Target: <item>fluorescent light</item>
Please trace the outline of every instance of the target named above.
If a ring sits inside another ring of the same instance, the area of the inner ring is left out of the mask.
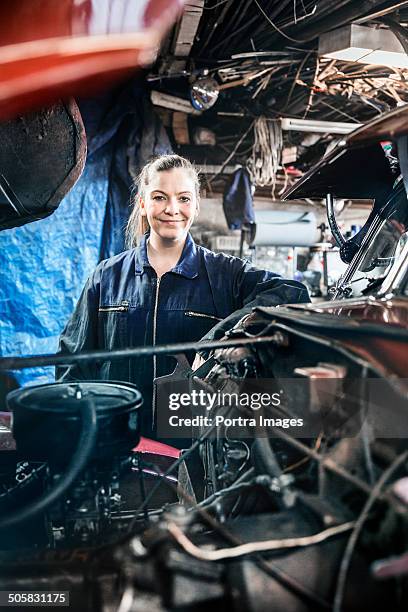
[[[360,123],[342,122],[336,122],[312,120],[305,120],[293,118],[281,118],[281,125],[283,131],[295,131],[315,133],[347,134],[348,134],[362,125]]]
[[[352,24],[324,34],[319,37],[319,46],[318,51],[319,55],[329,58],[365,64],[369,64],[401,68],[408,68],[408,57],[398,39],[390,30],[357,25]]]

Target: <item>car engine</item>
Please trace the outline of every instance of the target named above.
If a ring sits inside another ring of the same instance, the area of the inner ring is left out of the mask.
[[[70,592],[70,604],[85,610],[198,610],[206,608],[261,611],[272,604],[274,610],[345,610],[382,609],[405,610],[408,602],[406,540],[408,490],[407,467],[408,454],[398,433],[405,426],[404,381],[386,374],[387,350],[401,339],[391,332],[369,340],[378,343],[379,358],[363,359],[364,332],[348,322],[329,327],[327,321],[302,307],[259,308],[243,319],[221,341],[215,341],[212,354],[197,370],[184,373],[186,385],[221,398],[274,389],[275,402],[255,418],[249,407],[213,404],[193,429],[193,444],[177,458],[132,450],[138,431],[137,413],[142,397],[133,385],[109,382],[59,383],[28,388],[9,393],[8,404],[13,413],[12,433],[15,443],[1,453],[1,555],[0,590],[44,589]],[[369,410],[371,393],[376,394],[378,411]],[[310,424],[301,434],[295,432],[299,422]]]

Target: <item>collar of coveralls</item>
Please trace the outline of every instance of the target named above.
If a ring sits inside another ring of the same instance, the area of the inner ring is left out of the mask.
[[[170,272],[176,274],[192,279],[198,276],[199,270],[199,265],[197,247],[190,233],[188,233],[186,239],[180,259],[176,265]],[[138,246],[136,252],[135,273],[139,275],[143,274],[146,267],[152,267],[148,260],[147,247],[147,243],[150,233],[148,230],[141,238]]]

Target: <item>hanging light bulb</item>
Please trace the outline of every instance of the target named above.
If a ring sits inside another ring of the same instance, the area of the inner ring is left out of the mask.
[[[198,78],[191,86],[190,95],[192,105],[195,109],[200,111],[207,110],[213,106],[217,100],[219,93],[219,87],[217,81],[211,77],[206,76]]]

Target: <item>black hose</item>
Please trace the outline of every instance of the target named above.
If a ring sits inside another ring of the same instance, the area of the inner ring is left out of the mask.
[[[327,219],[333,236],[338,246],[338,247],[342,247],[346,241],[341,232],[336,219],[334,208],[334,201],[332,193],[326,193],[326,205]]]
[[[391,17],[387,16],[384,16],[379,20],[386,24],[389,28],[395,35],[398,39],[402,46],[406,54],[408,54],[408,32],[407,28],[402,26],[399,22]]]
[[[67,468],[66,472],[62,475],[54,486],[43,495],[28,505],[21,509],[7,514],[0,518],[0,529],[10,527],[32,518],[41,513],[60,498],[72,484],[86,465],[90,457],[95,445],[97,430],[97,421],[95,405],[93,399],[87,397],[87,401],[82,403],[80,410],[82,425],[81,432],[77,448]]]
[[[276,458],[273,450],[267,437],[257,437],[252,445],[253,459],[255,470],[258,474],[267,474],[272,477],[278,478],[282,474],[282,470]]]

